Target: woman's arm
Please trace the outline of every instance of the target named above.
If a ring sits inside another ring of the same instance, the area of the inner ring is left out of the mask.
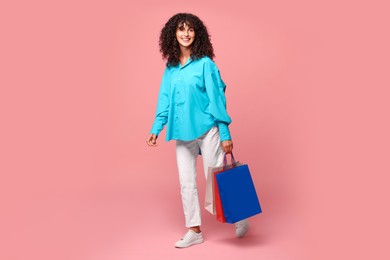
[[[220,76],[220,73],[215,63],[211,60],[205,62],[204,67],[204,71],[205,85],[207,93],[209,100],[209,110],[211,114],[215,119],[219,128],[221,141],[226,141],[231,140],[230,132],[228,126],[231,122],[231,119],[227,112],[226,107],[226,103],[225,90],[226,86]]]
[[[148,145],[152,146],[156,146],[156,140],[159,134],[162,130],[166,124],[168,119],[168,114],[170,102],[169,94],[170,88],[170,82],[168,76],[168,69],[166,68],[163,75],[159,93],[156,111],[156,114],[152,128],[150,132],[150,135],[147,140]]]
[[[226,86],[221,77],[218,69],[214,62],[210,60],[205,63],[204,69],[205,85],[208,97],[209,97],[209,110],[212,116],[216,119],[220,134],[220,138],[222,147],[225,153],[231,153],[233,148],[233,144],[230,133],[228,125],[231,123],[231,119],[227,112],[226,107],[226,103],[225,90]]]

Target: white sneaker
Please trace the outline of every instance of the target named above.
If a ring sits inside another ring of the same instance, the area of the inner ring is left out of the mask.
[[[202,243],[204,241],[203,238],[202,233],[197,233],[191,229],[187,231],[187,232],[182,239],[176,242],[175,245],[176,248],[185,248],[193,245]]]
[[[249,227],[249,223],[248,219],[244,219],[244,220],[239,221],[235,223],[236,229],[236,237],[240,238],[245,236],[248,231]]]

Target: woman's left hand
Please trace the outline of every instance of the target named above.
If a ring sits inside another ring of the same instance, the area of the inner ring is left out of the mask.
[[[228,141],[223,141],[222,144],[223,151],[226,153],[232,153],[233,147],[233,142],[230,140],[226,140]]]

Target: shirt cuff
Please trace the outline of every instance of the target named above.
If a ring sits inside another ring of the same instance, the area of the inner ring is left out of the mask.
[[[158,136],[162,129],[160,128],[162,127],[160,127],[155,124],[151,127],[153,128],[150,130],[150,134],[156,134],[154,135]]]
[[[220,139],[221,143],[223,141],[231,140],[230,132],[227,124],[222,122],[219,122],[218,125],[220,135]]]

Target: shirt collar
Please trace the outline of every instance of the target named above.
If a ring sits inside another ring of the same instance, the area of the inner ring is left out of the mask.
[[[184,65],[181,65],[180,61],[179,64],[179,68],[181,69],[185,67],[192,62],[192,58],[190,56]]]

